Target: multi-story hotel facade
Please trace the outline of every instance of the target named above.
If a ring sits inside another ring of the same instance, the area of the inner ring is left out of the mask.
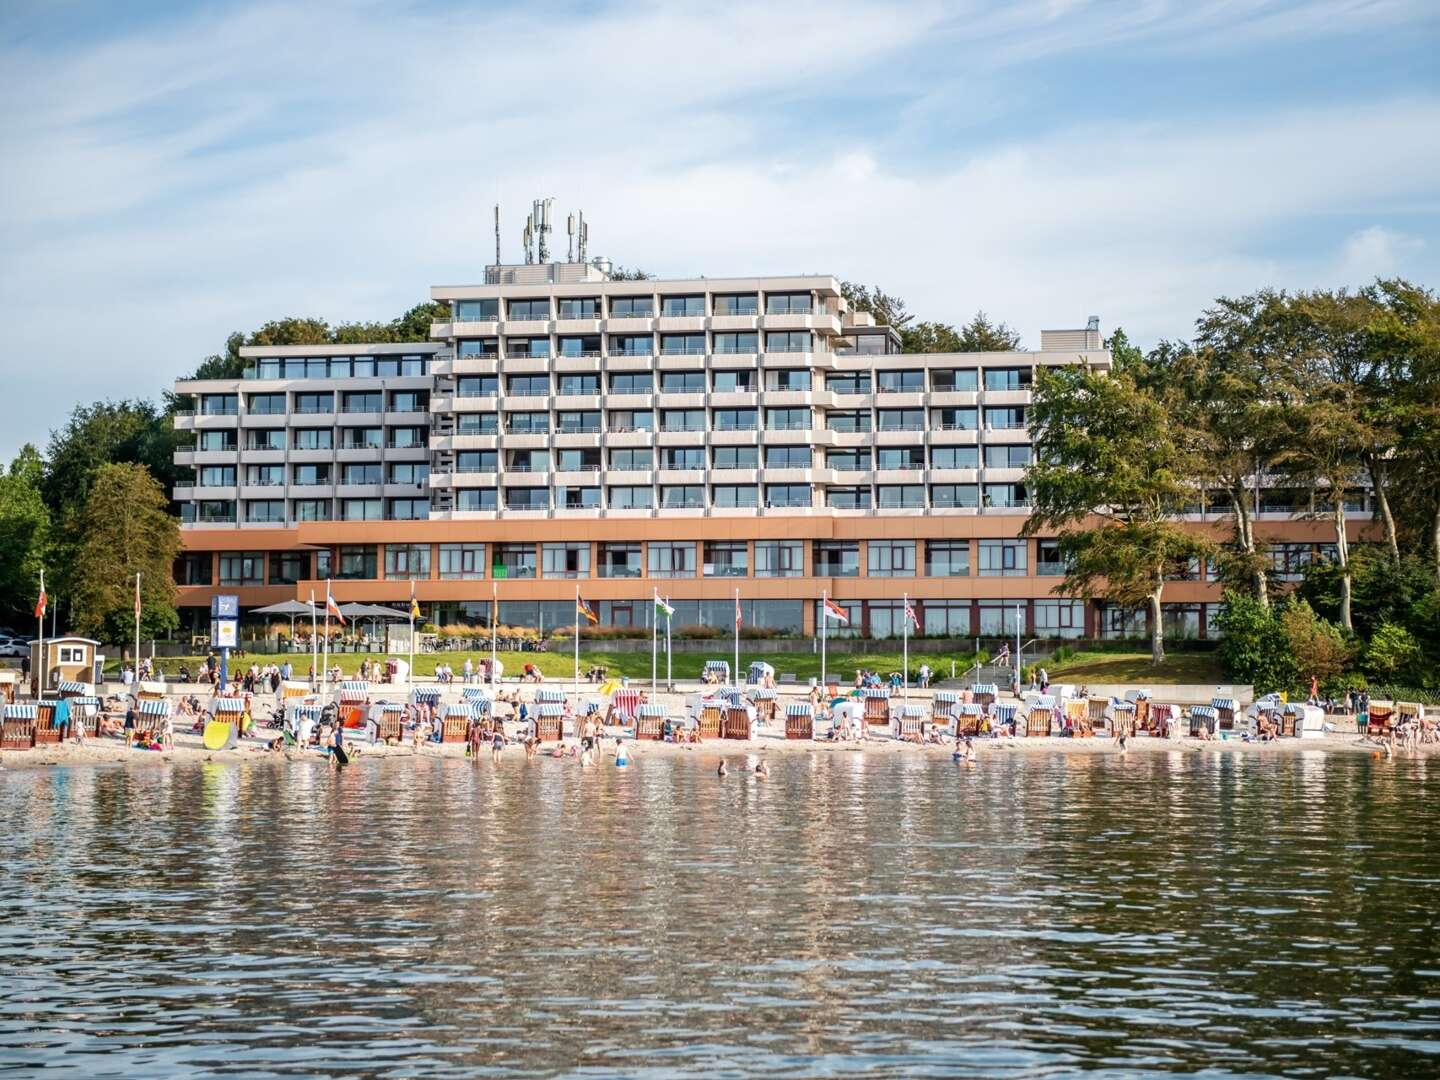
[[[194,476],[177,487],[184,546],[176,576],[188,627],[202,630],[212,594],[238,593],[243,610],[325,593],[327,579],[337,599],[405,606],[413,588],[427,620],[442,627],[555,626],[573,622],[576,585],[605,625],[649,625],[656,591],[677,607],[674,625],[732,626],[738,588],[745,625],[811,635],[822,594],[850,612],[849,633],[898,636],[906,597],[918,613],[921,636],[966,639],[1015,634],[1054,639],[1143,634],[1145,615],[1055,595],[1063,571],[1054,541],[1020,536],[1028,510],[1024,475],[1031,451],[1025,417],[1036,368],[1074,363],[1109,370],[1098,324],[1042,332],[1039,351],[904,355],[897,334],[847,305],[836,278],[821,275],[693,280],[618,280],[598,261],[488,267],[484,284],[434,287],[431,296],[451,309],[426,343],[243,348],[243,379],[178,381],[175,390],[194,404],[175,421],[195,442],[176,457]],[[1324,524],[1294,518],[1295,506],[1264,504],[1258,520],[1282,576],[1324,553]],[[1205,567],[1195,566],[1166,589],[1165,626],[1176,637],[1211,634],[1220,591]],[[1225,510],[1197,507],[1195,527],[1225,532]]]

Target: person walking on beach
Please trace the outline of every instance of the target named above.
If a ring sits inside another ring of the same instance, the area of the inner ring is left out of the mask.
[[[505,737],[498,723],[497,723],[493,734],[491,747],[492,751],[492,761],[498,762],[501,756],[505,743]]]

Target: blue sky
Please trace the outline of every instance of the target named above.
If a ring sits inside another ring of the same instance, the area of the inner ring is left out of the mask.
[[[1261,288],[1350,286],[1395,273],[1440,287],[1440,10],[1434,0],[926,3],[527,4],[383,3],[130,4],[9,1],[0,14],[0,371],[0,455],[45,438],[75,404],[100,397],[153,396],[237,331],[289,313],[343,320],[387,319],[427,296],[430,284],[476,281],[493,256],[492,205],[501,202],[506,258],[518,258],[521,216],[538,195],[587,211],[592,251],[660,275],[826,272],[883,286],[923,317],[959,322],[979,308],[1016,326],[1033,345],[1042,327],[1081,324],[1090,313],[1146,342],[1183,335],[1212,298]]]

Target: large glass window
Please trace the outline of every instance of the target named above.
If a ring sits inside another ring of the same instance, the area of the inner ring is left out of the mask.
[[[541,450],[511,450],[506,453],[505,469],[510,472],[531,473],[547,472],[549,468],[549,455],[547,451]]]
[[[932,427],[937,430],[948,430],[973,431],[978,429],[978,410],[974,408],[937,408],[931,410],[931,417]]]
[[[498,497],[496,488],[462,488],[455,491],[455,506],[458,511],[487,511],[492,512],[497,509]]]
[[[652,317],[654,313],[654,301],[652,296],[638,296],[634,297],[610,297],[610,314],[612,318],[645,317]]]
[[[226,415],[235,415],[238,410],[238,394],[205,394],[200,397],[200,414],[205,416]]]
[[[473,580],[482,579],[485,575],[485,544],[441,544],[439,548],[439,577],[443,580]]]
[[[718,295],[714,297],[714,315],[719,316],[738,316],[757,315],[759,311],[759,297],[754,294],[743,294],[739,295]]]
[[[462,473],[494,473],[498,468],[498,452],[493,450],[461,451],[455,455],[455,471]]]
[[[341,483],[347,485],[375,485],[381,483],[381,465],[377,463],[343,463],[342,468]]]
[[[385,574],[387,579],[428,579],[430,571],[430,546],[424,545],[386,544],[385,549]]]
[[[753,446],[738,446],[736,447],[713,447],[712,452],[712,468],[716,470],[755,469],[759,467],[759,449]]]
[[[608,413],[607,430],[613,433],[623,433],[639,431],[651,431],[654,427],[654,411],[649,409],[636,410],[628,409],[613,409]]]
[[[941,638],[962,638],[971,635],[971,606],[969,601],[925,601],[921,606],[920,614],[926,637]]]
[[[931,467],[937,469],[974,469],[978,467],[978,448],[974,446],[932,446],[931,451]]]
[[[234,451],[237,445],[235,431],[226,429],[220,430],[205,430],[197,433],[196,449],[200,451]]]
[[[595,319],[601,317],[601,303],[599,297],[587,297],[583,298],[563,298],[558,301],[559,313],[559,319]]]
[[[532,578],[536,577],[537,561],[536,545],[528,543],[501,543],[493,546],[492,577],[501,579]]]
[[[374,427],[347,427],[342,429],[342,449],[348,450],[363,449],[370,449],[377,450],[382,448],[384,443],[384,433],[382,428]]]
[[[1037,540],[1037,557],[1035,573],[1040,576],[1063,576],[1066,571],[1065,560],[1062,554],[1059,540]]]
[[[767,331],[765,335],[765,351],[769,353],[807,353],[812,351],[812,334],[807,331]]]
[[[966,540],[927,540],[925,544],[925,572],[928,577],[943,577],[970,576],[970,542]]]
[[[666,432],[685,431],[704,431],[705,410],[697,409],[690,410],[678,409],[668,409],[661,412],[661,429]]]
[[[877,502],[882,509],[919,509],[925,507],[925,489],[923,485],[877,485]]]
[[[286,411],[286,395],[282,393],[265,393],[261,394],[251,394],[248,398],[248,411],[253,414],[276,415],[283,415]]]
[[[549,414],[545,412],[506,412],[506,429],[509,434],[546,434],[549,430]]]
[[[330,392],[316,393],[296,393],[294,411],[299,414],[321,415],[334,413],[334,394]]]
[[[493,435],[498,433],[498,414],[494,412],[482,413],[461,413],[456,416],[456,429],[458,435]]]
[[[766,410],[766,417],[765,422],[767,430],[790,430],[801,431],[808,430],[811,426],[811,411],[807,408],[771,408]]]
[[[767,484],[765,488],[766,506],[772,508],[786,508],[811,507],[813,500],[811,485],[801,484]]]
[[[704,449],[699,447],[663,447],[661,451],[661,468],[667,470],[699,470],[704,468]],[[648,467],[649,450],[641,451],[645,456],[646,464],[639,467]]]
[[[429,499],[411,498],[392,498],[387,501],[387,520],[423,520],[429,517]]]
[[[1025,428],[1025,409],[1021,407],[986,407],[985,412],[985,426],[987,430],[1019,430]]]
[[[313,429],[299,428],[294,430],[294,448],[298,450],[329,450],[333,448],[333,442],[334,430],[330,428],[317,428]]]
[[[428,391],[410,391],[391,391],[389,395],[388,412],[406,413],[425,412],[428,407]]]
[[[176,584],[181,585],[210,585],[212,578],[212,556],[210,552],[188,552],[180,555],[176,562]]]
[[[713,351],[717,354],[753,354],[758,352],[758,334],[754,332],[718,332],[713,335]]]
[[[577,374],[563,373],[557,376],[558,385],[557,390],[558,395],[598,395],[600,391],[599,374]]]
[[[614,470],[632,471],[649,470],[653,463],[653,451],[648,448],[619,448],[610,450],[610,468]],[[687,466],[666,464],[664,467],[680,468]]]
[[[480,299],[456,301],[454,316],[456,321],[468,322],[473,321],[493,321],[498,319],[499,309],[499,299]]]
[[[660,339],[660,350],[662,355],[702,355],[705,351],[705,336],[702,332],[694,334],[661,334]]]
[[[809,468],[812,463],[812,450],[807,444],[803,446],[775,446],[767,447],[765,451],[765,468]]]
[[[548,395],[550,391],[550,381],[548,375],[514,375],[507,378],[506,391],[507,396],[526,397],[542,397]]]
[[[341,411],[345,413],[380,413],[383,409],[383,394],[379,391],[349,391],[342,393],[342,404]]]
[[[505,355],[510,358],[544,358],[550,356],[550,341],[548,337],[507,337],[505,345]]]
[[[375,545],[342,545],[339,550],[338,568],[335,575],[338,579],[371,580],[378,578],[378,553]]]
[[[541,299],[512,300],[508,302],[507,317],[511,320],[549,320],[551,311],[549,298]]]
[[[829,430],[841,433],[870,433],[872,425],[870,410],[855,411],[831,410],[826,413],[826,425]]]
[[[800,368],[783,368],[778,370],[774,369],[767,372],[766,381],[766,390],[777,392],[795,392],[808,391],[812,389],[812,374],[808,369]]]
[[[1044,638],[1079,638],[1084,636],[1084,605],[1082,601],[1041,599],[1034,601],[1035,634]]]
[[[985,464],[987,468],[1022,468],[1029,465],[1031,458],[1031,447],[1027,444],[1013,445],[985,446]]]
[[[876,452],[876,468],[882,470],[916,471],[924,469],[924,448],[920,446],[908,447],[879,447]]]
[[[924,369],[889,370],[883,369],[876,372],[877,389],[880,393],[919,392],[924,391]]]
[[[246,471],[245,482],[247,486],[284,486],[284,465],[248,465]]]
[[[666,509],[704,509],[704,488],[698,485],[663,485],[660,490],[660,506]]]
[[[808,293],[775,293],[766,295],[766,314],[808,314],[812,308],[812,296]]]
[[[1028,368],[993,368],[985,370],[985,390],[990,391],[1007,391],[1028,389],[1032,385],[1033,369]]]
[[[734,370],[715,370],[712,374],[712,388],[715,393],[754,392],[758,385],[756,372],[748,369],[738,369]]]
[[[696,576],[696,545],[692,542],[652,542],[647,543],[649,576],[669,578]]]
[[[590,562],[590,545],[586,543],[557,543],[542,544],[542,570],[544,578],[580,578],[589,576]]]
[[[1010,484],[987,484],[983,486],[982,499],[984,506],[988,508],[1023,508],[1029,506],[1028,490],[1024,484]]]
[[[914,577],[916,570],[916,544],[914,540],[896,541],[868,541],[867,572],[870,577]]]
[[[201,466],[198,471],[197,478],[197,487],[233,487],[236,483],[236,468],[230,465],[222,466]]]
[[[628,393],[645,394],[652,392],[653,386],[653,375],[649,372],[619,372],[610,374],[610,394],[624,394]]]
[[[457,344],[457,358],[473,358],[477,357],[494,358],[499,356],[499,338],[484,338],[480,339],[460,340]]]
[[[869,486],[831,486],[826,489],[826,505],[832,509],[849,510],[869,510],[872,505],[872,494]]]
[[[331,502],[327,499],[302,499],[293,501],[293,520],[298,521],[323,521],[330,520],[331,514]]]
[[[597,472],[601,465],[601,452],[599,448],[560,448],[555,451],[557,472]],[[642,451],[648,455],[650,450]]]
[[[826,464],[828,468],[838,471],[868,471],[872,469],[872,458],[871,451],[867,449],[853,449],[847,448],[830,450],[826,452]]]
[[[878,431],[924,431],[924,409],[879,409],[878,414]]]
[[[219,559],[219,585],[224,586],[246,586],[263,584],[265,567],[265,552],[221,552]]]
[[[340,499],[340,518],[347,521],[364,520],[383,520],[383,500],[378,499]]]
[[[974,392],[979,388],[976,369],[932,369],[930,375],[932,392]]]
[[[599,559],[598,576],[604,578],[637,578],[641,576],[642,560],[641,544],[637,543],[600,543],[598,553]]]
[[[654,342],[653,335],[621,335],[613,334],[609,336],[608,347],[609,354],[613,356],[650,356],[654,350]]]
[[[252,450],[285,450],[285,429],[252,429],[247,432],[247,439],[246,448]],[[329,434],[329,428],[325,432]]]
[[[750,508],[758,507],[758,487],[754,485],[713,485],[712,490],[712,506],[717,509]]]
[[[1027,569],[1027,541],[981,540],[979,544],[979,576],[1025,576]]]
[[[859,576],[859,551],[858,542],[850,541],[815,541],[813,547],[814,575],[822,577],[848,577]]]
[[[554,488],[555,509],[580,510],[598,509],[600,505],[600,488],[596,486],[579,486],[559,485]]]
[[[748,547],[744,541],[706,541],[704,548],[703,575],[709,577],[745,577],[748,572]]]
[[[758,429],[758,409],[714,409],[713,414],[713,426],[715,431],[753,431]]]
[[[428,480],[430,469],[429,463],[409,462],[391,463],[388,467],[387,483],[424,486]]]
[[[803,545],[801,541],[755,541],[755,577],[798,577],[804,574]]]
[[[594,434],[600,431],[601,413],[597,410],[564,410],[556,413],[557,431],[563,434],[573,434],[577,433]]]
[[[705,312],[704,296],[696,295],[666,296],[661,298],[661,315],[667,317],[688,317],[703,316]]]
[[[705,375],[704,371],[666,371],[661,373],[661,393],[703,393],[705,389]]]
[[[608,493],[608,504],[611,509],[626,510],[653,509],[654,503],[653,487],[648,486],[616,485],[610,487]]]
[[[837,394],[868,394],[872,392],[872,380],[870,372],[837,372],[826,375],[825,388]]]
[[[1024,602],[997,600],[982,600],[978,602],[979,614],[979,635],[988,637],[1001,636],[1008,641],[1013,640],[1018,631],[1023,633]]]
[[[545,487],[507,487],[505,491],[505,505],[508,510],[548,510],[550,506],[550,490]]]
[[[931,508],[940,509],[978,508],[979,503],[978,485],[966,484],[952,485],[933,485],[931,489]]]
[[[388,438],[387,445],[392,448],[409,449],[423,448],[428,445],[428,429],[419,427],[390,427],[388,431]]]

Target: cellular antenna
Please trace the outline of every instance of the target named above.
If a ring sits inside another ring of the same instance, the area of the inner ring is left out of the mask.
[[[574,261],[574,247],[576,235],[576,214],[572,211],[567,218],[567,232],[568,236],[567,245],[567,263]]]
[[[538,245],[538,262],[545,263],[549,261],[549,255],[548,236],[552,229],[551,223],[553,198],[544,198],[536,202],[539,244]]]
[[[495,256],[495,262],[497,266],[501,264],[501,241],[500,218],[500,205],[496,203],[494,209]]]

